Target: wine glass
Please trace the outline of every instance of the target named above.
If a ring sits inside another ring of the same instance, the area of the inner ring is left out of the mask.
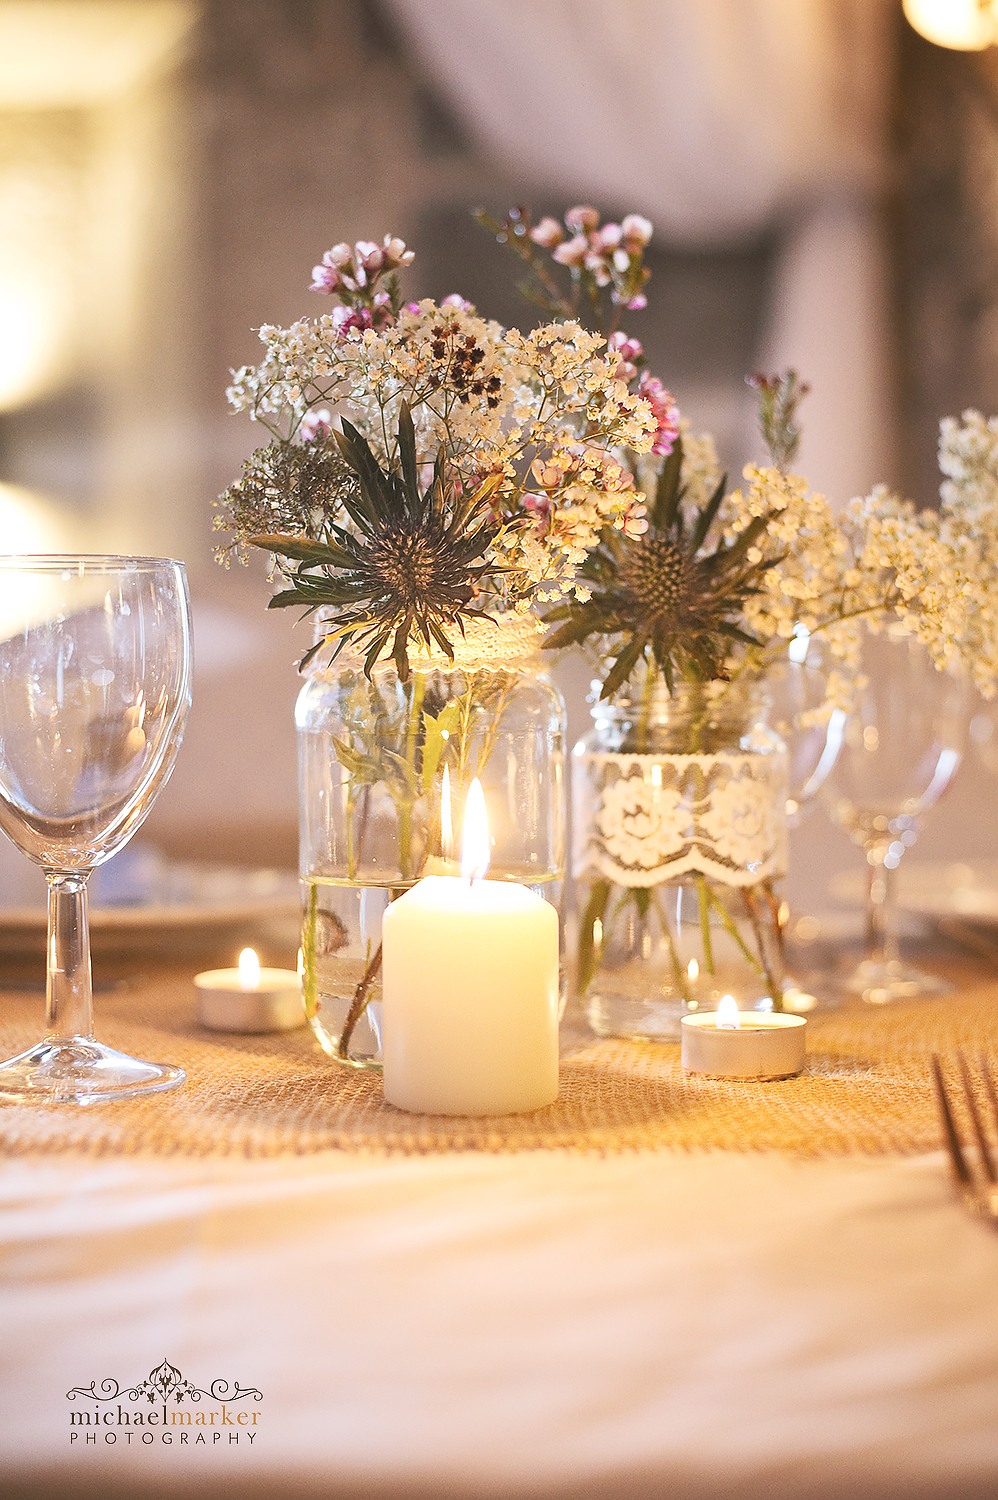
[[[861,669],[854,705],[840,731],[842,744],[825,788],[833,818],[865,851],[868,870],[866,956],[844,982],[845,990],[874,1005],[946,992],[950,985],[907,964],[899,956],[895,922],[895,872],[906,849],[914,843],[924,817],[950,783],[960,763],[966,738],[969,697],[966,679],[953,670],[938,670],[925,647],[914,638],[890,629],[882,633],[865,632]]]
[[[190,707],[190,608],[184,566],[173,560],[119,556],[16,556],[0,556],[0,827],[23,853],[42,867],[48,884],[47,1035],[41,1043],[0,1065],[0,1099],[89,1104],[173,1087],[185,1081],[180,1067],[136,1060],[94,1039],[86,879],[137,830],[173,767]]]
[[[826,700],[830,658],[826,643],[799,624],[787,646],[765,676],[771,704],[770,723],[783,740],[787,754],[786,820],[789,830],[796,829],[810,812],[838,754],[844,713],[836,707],[827,718],[821,713]],[[795,966],[785,969],[783,991],[784,1010],[805,1013],[839,1003],[816,975],[800,973]],[[805,922],[817,929],[815,920],[797,915],[788,917],[787,932],[804,931]]]
[[[840,738],[839,728],[845,716],[840,709],[833,709],[827,720],[820,712],[826,700],[829,668],[828,648],[822,640],[798,625],[786,648],[766,674],[766,684],[771,703],[770,723],[783,740],[787,751],[787,823],[790,830],[798,827],[811,808],[838,755]]]

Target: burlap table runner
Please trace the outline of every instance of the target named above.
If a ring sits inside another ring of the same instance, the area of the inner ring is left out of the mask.
[[[849,1009],[811,1018],[808,1029],[809,1069],[796,1079],[761,1083],[718,1081],[682,1073],[678,1046],[601,1041],[575,1048],[563,1059],[561,1092],[555,1105],[527,1115],[473,1119],[410,1115],[384,1104],[379,1076],[339,1067],[325,1057],[307,1029],[277,1035],[240,1037],[208,1032],[198,1024],[191,975],[166,974],[97,997],[98,1033],[104,1041],[141,1057],[181,1064],[189,1075],[186,1087],[128,1102],[80,1107],[0,1105],[0,1150],[9,1153],[70,1151],[88,1155],[273,1156],[333,1148],[389,1154],[463,1150],[506,1152],[546,1148],[605,1153],[633,1149],[779,1150],[799,1155],[918,1152],[940,1144],[928,1072],[929,1054],[963,1048],[971,1054],[998,1043],[998,983],[963,969],[957,993],[942,999],[873,1009]],[[7,1057],[38,1041],[42,1027],[42,997],[37,993],[1,992],[0,1047]]]

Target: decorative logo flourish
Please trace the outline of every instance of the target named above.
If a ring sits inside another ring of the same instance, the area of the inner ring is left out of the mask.
[[[197,1404],[204,1396],[211,1400],[232,1403],[248,1398],[263,1400],[262,1392],[252,1387],[242,1387],[239,1382],[216,1379],[206,1388],[199,1387],[183,1377],[179,1369],[165,1360],[150,1371],[148,1377],[132,1387],[123,1387],[114,1378],[106,1378],[98,1384],[95,1380],[88,1386],[73,1387],[65,1394],[70,1401],[78,1396],[98,1401],[112,1401],[125,1396],[134,1402],[144,1399],[150,1403],[171,1400],[181,1404],[186,1400]]]

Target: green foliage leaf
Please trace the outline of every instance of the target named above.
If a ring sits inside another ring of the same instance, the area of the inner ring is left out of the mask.
[[[599,957],[599,951],[593,934],[597,923],[603,924],[612,886],[608,880],[600,880],[593,883],[579,926],[577,984],[579,994],[585,994],[591,982]]]
[[[421,776],[422,792],[428,793],[433,783],[449,740],[457,730],[461,714],[461,700],[454,700],[446,705],[436,717],[427,712],[423,714],[424,737]]]

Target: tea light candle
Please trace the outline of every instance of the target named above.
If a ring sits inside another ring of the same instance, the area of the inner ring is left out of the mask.
[[[719,1077],[767,1080],[789,1077],[800,1073],[806,1062],[805,1043],[806,1019],[798,1015],[753,1013],[741,1017],[732,996],[723,996],[716,1012],[686,1015],[681,1022],[681,1063],[686,1071]]]
[[[482,879],[488,865],[488,836],[481,788],[476,778],[468,795],[462,876],[429,875],[391,904],[383,918],[383,1088],[386,1101],[404,1110],[423,1113],[477,1116],[526,1112],[554,1102],[558,1092],[558,920],[555,908],[522,885]]]
[[[252,1033],[289,1030],[305,1024],[305,1016],[302,1002],[300,974],[295,971],[262,967],[253,948],[245,948],[240,954],[239,967],[206,971],[195,976],[194,982],[198,992],[200,1021],[208,1029],[231,1032]]]

